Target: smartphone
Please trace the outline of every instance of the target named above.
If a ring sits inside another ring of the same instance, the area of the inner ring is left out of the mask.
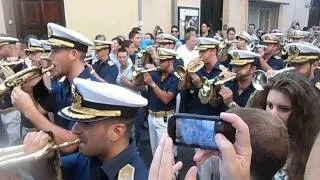
[[[223,134],[230,142],[234,143],[236,130],[232,126],[231,124],[227,122],[222,120],[219,116],[209,116],[192,114],[178,113],[169,118],[168,123],[168,134],[172,139],[174,144],[179,146],[183,146],[197,148],[213,150],[219,150],[215,141],[215,134],[219,133]]]

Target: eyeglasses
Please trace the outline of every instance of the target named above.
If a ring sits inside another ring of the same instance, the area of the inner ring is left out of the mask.
[[[180,31],[177,30],[173,30],[170,32],[174,33],[175,32],[176,33]]]

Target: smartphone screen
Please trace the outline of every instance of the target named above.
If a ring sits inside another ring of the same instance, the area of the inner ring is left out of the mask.
[[[216,134],[214,129],[215,123],[215,121],[209,121],[198,119],[187,119],[177,118],[176,121],[176,143],[179,144],[184,144],[194,146],[196,145],[206,149],[208,148],[212,149],[213,148],[215,149],[217,146],[215,142],[214,138]]]
[[[173,138],[174,144],[179,145],[197,148],[219,150],[215,141],[215,135],[218,133],[224,134],[233,144],[235,136],[235,129],[228,123],[220,119],[220,117],[212,116],[191,115],[187,114],[178,114],[169,119],[168,130],[169,136]]]

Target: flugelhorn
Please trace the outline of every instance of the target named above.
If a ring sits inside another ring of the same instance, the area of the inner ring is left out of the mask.
[[[33,66],[30,67],[22,70],[13,75],[9,76],[1,85],[0,83],[0,97],[11,90],[15,87],[23,84],[29,80],[31,80],[48,72],[54,69],[56,67],[53,65],[45,69],[40,68]]]
[[[146,73],[147,73],[160,70],[160,69],[159,67],[151,68],[152,69],[139,68],[134,66],[132,67],[133,71],[132,73],[133,79],[137,79],[137,77]]]
[[[202,104],[206,104],[209,103],[210,99],[215,95],[215,90],[214,88],[219,85],[223,85],[223,84],[236,78],[236,74],[231,72],[227,71],[224,70],[220,75],[216,77],[211,79],[206,79],[208,78],[204,77],[201,78],[202,82],[201,87],[199,90],[198,95],[199,99]]]
[[[186,66],[188,67],[185,67],[180,65],[176,67],[174,71],[174,75],[180,80],[183,80],[185,77],[188,71],[189,72],[196,72],[201,69],[204,65],[203,60],[202,62],[201,60],[196,62],[192,61]]]
[[[255,89],[260,91],[264,89],[264,88],[268,83],[270,78],[274,77],[275,75],[291,71],[295,69],[294,67],[291,67],[276,71],[274,74],[270,75],[268,75],[265,71],[259,70],[256,71],[252,80],[252,85],[253,85]]]
[[[0,169],[10,166],[14,165],[18,165],[22,163],[27,162],[35,161],[44,157],[51,152],[60,149],[74,145],[79,144],[81,140],[77,139],[76,140],[56,145],[55,146],[52,142],[47,145],[42,149],[36,152],[29,154],[25,153],[23,149],[23,145],[21,145],[10,147],[0,149]]]

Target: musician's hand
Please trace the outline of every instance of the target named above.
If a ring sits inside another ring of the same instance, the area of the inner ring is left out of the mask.
[[[46,133],[42,131],[38,131],[40,132],[32,132],[28,133],[24,139],[23,148],[24,152],[29,154],[32,153],[36,152],[40,150],[45,147],[48,143],[48,142],[52,140],[50,136]]]
[[[200,77],[195,73],[189,73],[190,75],[192,84],[193,84],[198,88],[202,87],[201,86],[201,82],[202,84]]]
[[[154,82],[150,74],[149,73],[145,73],[144,76],[144,82],[148,85],[152,85]]]
[[[155,65],[151,64],[147,64],[144,66],[148,69],[152,69],[155,68]]]
[[[40,82],[42,78],[41,76],[38,76],[34,78],[29,80],[25,80],[27,81],[22,85],[22,89],[26,92],[30,94],[34,92],[33,91],[34,86],[35,86]]]
[[[50,91],[52,91],[52,84],[51,80],[50,75],[49,73],[46,73],[44,74],[42,80],[43,78],[43,83],[46,88]]]
[[[121,83],[124,84],[128,83],[130,81],[125,77],[127,76],[122,75],[120,79]]]
[[[222,97],[225,105],[229,105],[233,100],[233,93],[231,89],[223,85],[222,86],[219,93]]]
[[[16,73],[8,66],[2,66],[1,64],[0,69],[3,74],[5,78],[9,78],[8,77],[13,75]]]
[[[29,94],[23,91],[20,86],[14,88],[11,94],[11,100],[13,105],[27,117],[33,112],[37,109],[34,103]]]
[[[85,67],[87,67],[90,71],[94,70],[92,66],[92,65],[87,62],[85,62]]]
[[[234,114],[228,113],[221,113],[221,118],[226,121],[230,123],[236,130],[236,139],[233,145],[224,135],[219,133],[215,135],[215,140],[219,149],[219,153],[218,151],[203,150],[199,150],[194,157],[194,159],[198,164],[202,164],[206,159],[213,155],[219,155],[220,169],[220,175],[221,179],[228,179],[233,180],[237,179],[244,180],[250,179],[250,166],[252,153],[252,149],[251,147],[249,129],[245,122],[238,116]]]

